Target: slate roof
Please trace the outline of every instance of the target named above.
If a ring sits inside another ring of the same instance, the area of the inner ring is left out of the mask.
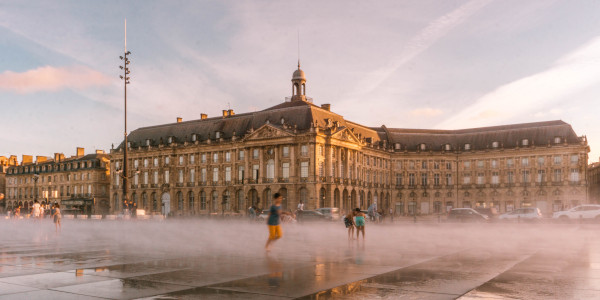
[[[441,150],[445,144],[451,144],[453,149],[462,149],[466,143],[470,143],[473,150],[491,148],[492,142],[498,141],[503,148],[513,148],[524,139],[529,139],[531,145],[546,145],[553,142],[555,137],[561,137],[561,140],[570,143],[579,143],[580,139],[575,133],[569,124],[562,121],[554,121],[454,130],[438,130],[389,128],[384,125],[380,127],[368,127],[346,120],[340,115],[305,101],[291,101],[279,104],[261,111],[240,114],[224,117],[217,117],[139,128],[131,132],[128,137],[128,141],[134,146],[145,146],[146,139],[151,139],[151,145],[156,145],[167,142],[168,137],[174,137],[176,142],[190,141],[193,134],[197,134],[197,140],[204,141],[209,138],[214,139],[217,131],[221,132],[221,137],[227,140],[234,135],[241,137],[252,129],[257,129],[265,124],[268,120],[273,126],[281,127],[281,118],[289,128],[295,128],[299,133],[308,131],[315,124],[321,128],[326,128],[328,118],[331,123],[337,122],[339,128],[347,128],[352,130],[356,135],[369,140],[375,144],[382,144],[384,140],[389,146],[399,142],[402,146],[402,150],[416,150],[421,143],[425,143],[428,150]],[[122,142],[118,148],[124,147]]]

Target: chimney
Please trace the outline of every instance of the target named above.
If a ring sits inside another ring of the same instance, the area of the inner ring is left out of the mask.
[[[182,122],[182,118],[181,117],[177,117],[177,123],[181,123]]]
[[[201,116],[201,120],[203,120],[207,119],[207,114],[202,113]]]
[[[228,115],[228,111],[226,110],[222,110],[223,118],[227,117]]]
[[[77,147],[76,150],[76,155],[77,157],[81,157],[84,156],[84,148],[80,147]]]
[[[330,109],[331,105],[329,104],[323,104],[322,103],[321,108],[326,110],[329,111],[330,111]]]
[[[234,114],[234,113],[233,109],[229,109],[228,111],[228,115],[231,116],[235,115]]]
[[[105,151],[103,150],[96,150],[96,154],[105,154]]]
[[[59,162],[60,160],[60,153],[54,153],[54,162]]]
[[[33,161],[33,157],[30,155],[22,155],[22,165],[29,164],[31,164]]]
[[[47,159],[47,157],[43,156],[36,156],[36,163],[41,163],[46,161]]]

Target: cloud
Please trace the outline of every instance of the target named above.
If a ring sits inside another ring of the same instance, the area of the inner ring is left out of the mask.
[[[64,89],[83,89],[96,86],[103,86],[110,83],[109,78],[103,74],[99,72],[84,66],[77,65],[68,67],[59,67],[45,66],[19,73],[10,71],[6,71],[0,74],[0,90],[10,91],[23,94],[44,91],[58,91]]]
[[[410,39],[406,43],[401,53],[386,66],[374,71],[365,79],[363,84],[357,85],[363,88],[358,93],[363,95],[369,94],[375,90],[396,71],[419,55],[427,50],[450,31],[491,2],[491,0],[472,0],[462,5],[456,9],[436,19]]]
[[[443,111],[438,109],[428,108],[419,108],[417,109],[411,110],[410,113],[411,115],[419,117],[432,117],[437,116],[443,114]]]
[[[478,126],[485,126],[504,123],[513,119],[518,116],[523,115],[529,116],[537,112],[551,109],[549,113],[535,114],[536,117],[555,115],[561,112],[551,107],[583,90],[600,82],[600,35],[572,52],[562,57],[550,68],[541,72],[522,78],[501,86],[481,97],[471,105],[436,126],[438,128],[458,128]]]

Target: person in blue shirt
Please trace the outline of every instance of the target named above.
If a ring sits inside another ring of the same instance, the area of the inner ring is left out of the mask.
[[[269,214],[267,219],[267,223],[269,230],[269,237],[266,243],[265,247],[266,251],[270,251],[270,244],[282,237],[282,232],[280,223],[282,211],[281,205],[282,199],[282,195],[278,193],[274,193],[274,203],[269,210]]]

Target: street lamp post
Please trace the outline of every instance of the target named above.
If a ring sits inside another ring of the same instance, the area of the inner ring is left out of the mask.
[[[37,183],[39,178],[39,174],[35,173],[33,176],[34,184],[34,201],[37,200],[38,192],[37,187]]]
[[[126,184],[128,180],[134,177],[139,174],[140,174],[140,171],[138,170],[131,176],[126,176],[126,170],[125,165],[124,165],[122,170],[119,169],[115,170],[115,173],[119,175],[122,179],[124,184]],[[128,200],[126,196],[124,196],[123,209],[125,209],[126,204],[127,206],[127,208],[129,208],[129,204]],[[125,186],[123,189],[124,195],[126,195],[127,189]]]
[[[119,57],[124,63],[118,67],[125,73],[119,76],[124,82],[124,142],[123,146],[124,150],[123,163],[123,175],[121,176],[123,180],[123,203],[128,203],[128,197],[127,156],[128,149],[127,132],[127,86],[130,82],[130,77],[128,76],[130,73],[128,66],[131,63],[127,56],[131,54],[131,51],[127,51],[126,44],[126,19],[125,22],[125,42],[124,55]]]

